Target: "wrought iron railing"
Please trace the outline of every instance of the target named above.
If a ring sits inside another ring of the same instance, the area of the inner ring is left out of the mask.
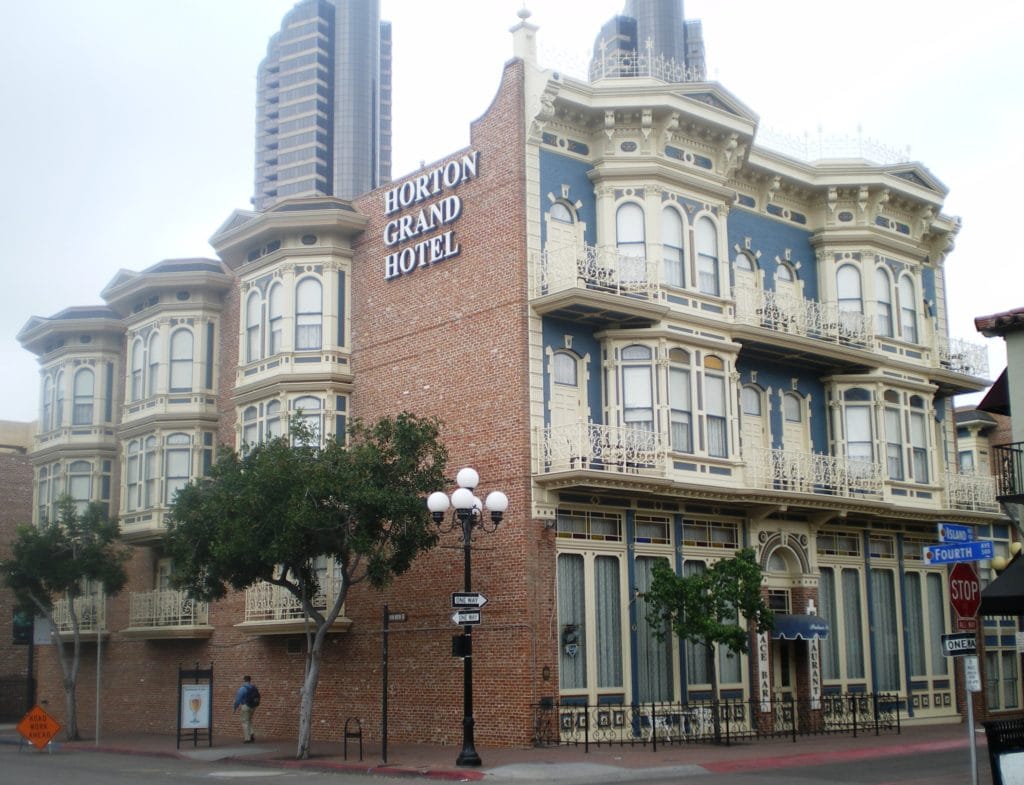
[[[292,593],[279,585],[263,582],[246,589],[245,622],[302,620],[305,616],[301,601]],[[342,579],[338,577],[322,580],[320,590],[312,597],[312,605],[319,610],[325,609],[335,601],[342,588]]]
[[[632,473],[653,476],[665,476],[668,464],[668,445],[663,434],[656,431],[610,426],[587,422],[541,429],[540,439],[542,472],[551,472],[583,469]]]
[[[782,738],[795,740],[802,736],[832,734],[901,733],[901,711],[905,701],[896,694],[882,693],[824,694],[816,699],[794,699],[788,696],[731,700],[592,705],[567,699],[560,702],[548,700],[534,706],[535,744],[539,746],[570,745],[590,746],[615,745],[651,745],[655,751],[659,745],[705,742],[729,743],[752,739]]]
[[[95,596],[91,595],[76,598],[73,602],[73,606],[78,623],[80,633],[93,633],[105,631],[105,596],[101,595]],[[72,607],[67,600],[57,600],[53,606],[53,616],[57,633],[63,635],[71,634],[73,630],[71,611]]]
[[[649,257],[621,254],[616,247],[581,245],[565,245],[546,249],[541,253],[538,268],[537,292],[538,296],[579,288],[619,295],[655,299],[660,285],[660,277],[657,263]]]
[[[986,378],[989,373],[989,368],[987,347],[983,344],[974,344],[961,339],[951,338],[947,340],[940,339],[937,350],[940,365],[953,371],[976,377]]]
[[[996,495],[996,477],[989,475],[967,474],[955,472],[946,472],[946,481],[948,506],[952,509],[980,512],[998,512],[999,507]]]
[[[1024,442],[1018,442],[1009,444],[993,446],[992,452],[995,465],[995,472],[997,487],[997,495],[999,499],[1010,499],[1014,501],[1024,500]]]
[[[844,345],[866,347],[873,342],[875,335],[870,317],[860,312],[841,310],[836,302],[820,302],[791,295],[744,286],[738,286],[733,289],[736,305],[736,321],[776,331]]]
[[[203,625],[208,625],[208,603],[191,599],[185,592],[170,590],[155,590],[148,592],[133,592],[130,598],[130,626],[134,628],[175,627],[189,627]]]
[[[747,460],[749,483],[754,486],[767,489],[801,493],[808,493],[865,499],[882,500],[884,483],[881,463],[851,459],[823,454],[792,451],[782,449],[752,448],[744,453]]]
[[[606,49],[602,41],[600,52],[592,59],[589,70],[589,79],[594,81],[604,78],[649,77],[670,83],[706,82],[706,72],[703,66],[688,65],[655,53],[650,45],[644,50],[625,51],[618,49]]]

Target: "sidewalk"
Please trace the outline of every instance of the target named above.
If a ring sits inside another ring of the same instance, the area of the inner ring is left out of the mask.
[[[901,734],[802,737],[797,740],[766,740],[719,745],[701,743],[678,746],[640,746],[591,747],[588,754],[583,747],[505,748],[477,748],[483,764],[478,768],[465,768],[454,765],[461,747],[389,743],[387,764],[383,760],[378,742],[364,744],[361,762],[358,742],[349,740],[347,761],[341,743],[313,740],[311,758],[296,761],[294,740],[269,740],[243,745],[234,738],[214,738],[214,746],[192,746],[191,741],[177,749],[173,735],[102,735],[99,743],[89,739],[76,742],[53,741],[52,750],[99,751],[112,753],[184,758],[208,761],[226,760],[282,768],[305,768],[454,780],[517,779],[593,782],[619,781],[650,776],[652,768],[658,775],[679,776],[837,763],[892,756],[907,756],[962,748],[967,756],[968,734],[963,724],[905,726]],[[980,771],[988,770],[984,731],[979,728],[975,735]],[[18,744],[20,739],[13,725],[0,725],[0,744]]]

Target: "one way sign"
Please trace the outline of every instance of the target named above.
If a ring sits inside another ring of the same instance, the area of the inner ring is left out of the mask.
[[[475,625],[480,623],[481,619],[481,615],[480,611],[474,610],[459,610],[451,615],[451,621],[458,625]]]
[[[456,592],[451,595],[451,608],[481,608],[486,604],[487,600],[482,594],[475,592]]]

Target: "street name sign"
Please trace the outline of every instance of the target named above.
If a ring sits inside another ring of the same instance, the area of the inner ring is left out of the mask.
[[[943,651],[946,657],[969,656],[977,655],[977,642],[975,633],[955,633],[951,634],[943,634],[941,638]]]
[[[451,596],[451,604],[452,608],[481,608],[486,604],[487,600],[483,595],[477,592],[454,592]]]
[[[994,547],[992,541],[976,540],[963,543],[949,544],[945,543],[923,546],[922,551],[925,564],[946,564],[960,562],[990,560],[994,555]]]
[[[943,543],[966,543],[974,540],[974,531],[972,527],[961,525],[941,522],[937,525],[939,540]]]
[[[475,625],[481,623],[481,613],[477,610],[459,610],[451,615],[451,620],[458,625]]]

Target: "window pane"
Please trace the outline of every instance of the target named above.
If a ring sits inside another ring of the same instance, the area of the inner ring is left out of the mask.
[[[619,558],[610,556],[598,556],[595,561],[596,593],[596,634],[598,687],[605,688],[621,687],[623,683],[622,656],[622,636],[620,598]]]
[[[888,691],[898,691],[900,687],[899,650],[894,577],[890,570],[872,569],[871,576],[875,623],[872,638],[872,644],[875,654],[874,663],[878,670],[875,680],[878,689]]]
[[[843,629],[845,636],[846,679],[862,679],[865,675],[863,648],[863,639],[860,583],[858,570],[844,569],[842,573],[842,601]]]
[[[698,285],[699,291],[706,294],[719,295],[718,255],[717,246],[717,229],[711,219],[705,216],[698,219],[695,226],[695,239],[697,251],[697,263]]]
[[[170,378],[170,387],[172,391],[190,391],[192,387],[193,355],[193,336],[189,330],[178,330],[171,336]]]
[[[643,702],[673,700],[672,665],[672,636],[670,630],[665,629],[664,640],[658,641],[654,634],[655,630],[647,620],[647,605],[644,595],[650,587],[652,570],[657,559],[650,557],[636,557],[636,568],[637,595],[636,602],[638,675],[638,701]]]
[[[684,234],[682,218],[676,210],[666,207],[662,212],[662,238],[664,267],[663,272],[665,283],[674,286],[680,287],[684,286],[683,241]]]
[[[587,687],[586,670],[586,651],[584,647],[585,592],[583,556],[575,554],[559,554],[557,564],[558,600],[558,622],[560,634],[559,669],[560,686],[564,689],[578,689]]]
[[[556,352],[553,357],[554,383],[573,387],[577,386],[577,362],[575,357],[565,352]]]
[[[819,583],[819,597],[821,605],[821,615],[832,623],[832,628],[827,638],[821,640],[821,670],[823,679],[833,680],[840,679],[838,642],[841,634],[836,606],[835,577],[833,568],[822,568]]]

